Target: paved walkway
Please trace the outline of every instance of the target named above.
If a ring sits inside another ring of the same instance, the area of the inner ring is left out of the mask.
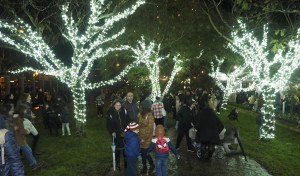
[[[201,176],[199,175],[208,176],[270,176],[270,174],[259,164],[254,160],[248,157],[247,158],[248,161],[245,160],[242,154],[233,155],[229,156],[225,156],[223,159],[219,159],[214,156],[211,161],[207,162],[200,161],[197,157],[195,153],[187,152],[186,147],[186,142],[184,139],[181,144],[180,150],[178,151],[182,157],[182,160],[177,160],[171,151],[168,164],[168,176]],[[120,175],[125,176],[125,169],[122,167],[124,163],[121,163],[122,171],[113,171],[112,166],[106,170],[105,175],[108,176],[116,176]],[[177,133],[174,128],[167,130],[167,135],[171,140],[175,146],[176,138]],[[141,161],[138,165],[138,172],[139,174],[142,168]],[[143,174],[143,175],[156,176],[155,171],[152,173]],[[154,156],[153,153],[152,151],[152,156]],[[138,175],[142,176],[142,174]]]

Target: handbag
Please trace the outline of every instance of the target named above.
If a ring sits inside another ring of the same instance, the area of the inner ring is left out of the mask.
[[[196,138],[196,136],[197,130],[193,127],[189,129],[189,137],[193,140],[197,139]]]
[[[166,116],[166,112],[164,108],[162,108],[162,115],[165,116]]]

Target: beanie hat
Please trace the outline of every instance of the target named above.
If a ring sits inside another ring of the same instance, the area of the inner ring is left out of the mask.
[[[150,101],[145,100],[143,101],[142,101],[140,106],[145,109],[150,108],[151,108],[151,104]]]
[[[124,133],[129,130],[134,130],[138,128],[139,128],[139,124],[135,123],[137,122],[132,122],[130,123],[129,123],[124,131]]]

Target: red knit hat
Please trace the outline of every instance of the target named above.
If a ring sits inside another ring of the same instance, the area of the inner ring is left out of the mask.
[[[128,130],[133,130],[139,128],[139,124],[136,123],[136,122],[133,122],[129,123],[124,131],[124,133]]]

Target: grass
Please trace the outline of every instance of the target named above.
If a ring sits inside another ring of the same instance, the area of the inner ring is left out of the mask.
[[[240,127],[240,134],[242,139],[242,143],[245,150],[246,154],[250,156],[267,169],[270,174],[275,175],[290,175],[299,175],[300,171],[300,135],[298,132],[292,131],[287,128],[277,125],[275,133],[276,138],[270,141],[266,142],[258,140],[258,131],[257,127],[256,122],[257,113],[250,110],[244,109],[241,106],[239,109],[239,121],[234,124]],[[227,110],[222,112],[221,113],[221,120],[226,124],[233,124],[228,120],[227,116],[231,110]]]
[[[108,133],[105,126],[105,118],[100,118],[96,116],[96,109],[94,104],[90,104],[87,110],[87,137],[63,136],[49,136],[49,130],[43,130],[41,116],[37,121],[37,126],[41,136],[39,141],[38,148],[43,154],[37,157],[37,161],[46,161],[46,167],[34,172],[31,171],[26,159],[23,160],[26,175],[47,176],[63,176],[67,175],[82,176],[87,175],[91,176],[98,175],[106,175],[106,169],[111,167],[112,163],[111,141],[111,137]],[[238,125],[240,129],[241,140],[247,155],[253,158],[264,167],[273,175],[299,175],[300,171],[300,142],[299,133],[292,131],[287,128],[280,126],[276,126],[276,138],[268,142],[258,141],[258,135],[256,121],[257,114],[250,110],[239,107],[239,122],[236,122],[232,125]],[[231,109],[225,111],[221,111],[220,119],[226,124],[232,123],[228,120],[227,116]],[[174,126],[175,122],[170,113],[167,125],[169,128]],[[75,133],[75,120],[70,121],[71,132]]]

